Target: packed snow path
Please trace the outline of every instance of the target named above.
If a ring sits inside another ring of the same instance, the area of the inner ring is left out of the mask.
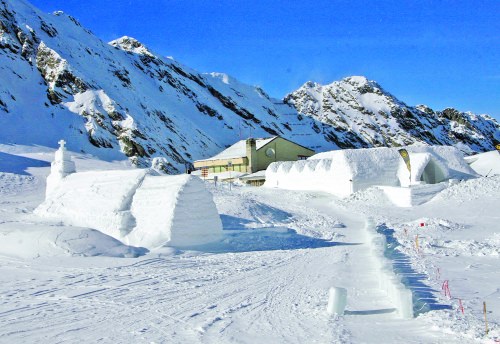
[[[363,231],[364,218],[331,207],[331,196],[263,189],[237,188],[230,191],[223,189],[212,190],[228,234],[224,244],[205,248],[201,251],[179,252],[169,249],[139,258],[45,258],[21,261],[1,257],[0,322],[0,342],[29,342],[33,341],[64,342],[84,339],[88,342],[116,341],[180,343],[189,342],[217,343],[232,342],[300,343],[394,342],[438,342],[446,340],[441,333],[429,331],[429,324],[416,320],[399,320],[385,296],[378,289],[378,281],[371,262]],[[340,318],[330,317],[326,312],[327,293],[330,286],[342,286],[348,289],[348,314]]]

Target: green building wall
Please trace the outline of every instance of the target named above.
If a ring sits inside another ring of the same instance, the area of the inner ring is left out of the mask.
[[[314,155],[315,152],[311,150],[279,137],[278,137],[273,140],[264,146],[257,150],[257,165],[253,172],[254,172],[266,169],[269,164],[276,161],[295,161],[299,159],[299,156],[308,157]],[[266,151],[271,147],[275,152],[273,156],[270,157],[266,155]]]

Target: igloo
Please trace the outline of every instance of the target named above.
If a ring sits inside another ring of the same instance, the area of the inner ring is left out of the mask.
[[[350,149],[333,151],[316,154],[305,161],[291,162],[274,162],[266,169],[266,182],[263,186],[296,190],[308,190],[325,191],[340,197],[346,197],[355,192],[374,186],[401,187],[415,186],[425,184],[434,184],[451,179],[465,179],[477,176],[464,160],[462,155],[456,148],[447,146],[410,146],[404,148],[408,151],[411,163],[411,175],[398,151],[401,148],[390,148]]]
[[[158,175],[155,171],[144,169],[77,172],[63,168],[70,161],[63,145],[56,153],[57,164],[54,164],[48,179],[46,200],[35,209],[35,214],[74,226],[94,228],[121,241],[128,245],[139,246],[152,249],[164,246],[191,247],[205,244],[219,240],[222,233],[222,225],[211,193],[205,189],[203,181],[197,177],[189,175]],[[65,155],[65,159],[57,159]]]

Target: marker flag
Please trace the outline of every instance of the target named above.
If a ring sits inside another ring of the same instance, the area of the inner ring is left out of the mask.
[[[407,150],[405,149],[399,149],[398,151],[404,161],[406,165],[408,170],[410,173],[411,175],[411,166],[409,154]]]

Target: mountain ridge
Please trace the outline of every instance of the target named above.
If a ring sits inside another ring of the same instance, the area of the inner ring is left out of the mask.
[[[482,151],[494,149],[494,141],[500,139],[500,126],[495,119],[487,115],[478,115],[467,112],[461,112],[453,108],[448,108],[441,111],[436,111],[425,105],[409,106],[384,89],[376,82],[361,76],[351,76],[324,86],[309,80],[295,91],[285,96],[284,101],[296,108],[298,112],[309,116],[323,123],[334,126],[339,132],[349,132],[353,131],[357,134],[349,138],[341,137],[335,141],[342,148],[354,148],[376,146],[394,146],[418,143],[445,145],[457,145],[465,151]]]
[[[74,18],[59,11],[49,14],[43,13],[24,0],[0,0],[0,75],[3,82],[0,87],[0,143],[54,146],[63,137],[71,150],[87,152],[107,161],[128,159],[137,166],[147,167],[157,158],[165,158],[164,170],[169,173],[181,172],[195,160],[211,156],[240,139],[247,137],[266,137],[278,135],[318,151],[407,143],[454,144],[466,151],[483,151],[492,147],[480,141],[488,134],[499,136],[498,122],[484,128],[483,134],[470,123],[474,118],[452,110],[438,114],[429,108],[409,107],[374,83],[362,77],[351,77],[350,92],[338,92],[340,100],[333,103],[330,96],[315,98],[325,87],[311,82],[281,100],[272,98],[259,87],[247,85],[224,73],[200,73],[172,59],[157,55],[138,40],[125,36],[106,43],[94,35]],[[413,123],[428,129],[437,124],[445,133],[411,132]],[[385,109],[379,118],[373,117],[373,110],[366,101],[371,99]],[[456,122],[455,135],[445,141],[446,127]],[[386,133],[376,127],[384,117],[389,129]],[[329,113],[327,109],[350,109],[350,113]],[[363,98],[364,104],[355,103],[359,97]],[[448,122],[433,117],[448,118]],[[309,91],[316,86],[318,92]]]
[[[84,151],[105,159],[129,159],[138,166],[149,166],[154,157],[165,157],[170,162],[165,171],[172,173],[181,171],[194,160],[213,155],[238,139],[249,134],[256,136],[280,135],[306,145],[324,148],[336,148],[323,137],[317,137],[313,128],[317,123],[312,119],[301,119],[294,109],[280,101],[269,97],[262,89],[242,84],[231,78],[217,74],[201,74],[174,60],[155,55],[145,45],[130,37],[123,37],[106,44],[72,18],[59,11],[51,15],[42,13],[23,0],[18,1],[2,0],[0,4],[0,17],[2,24],[0,35],[0,72],[3,80],[9,80],[0,86],[0,124],[5,130],[0,131],[0,142],[9,143],[42,144],[52,146],[62,137],[66,139],[69,148]]]

